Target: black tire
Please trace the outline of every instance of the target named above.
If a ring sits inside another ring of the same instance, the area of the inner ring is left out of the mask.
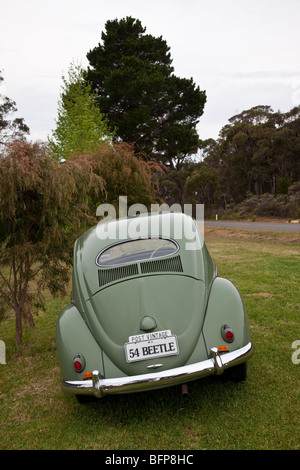
[[[81,404],[84,404],[92,402],[96,400],[94,396],[88,395],[83,395],[79,394],[81,395],[76,395],[76,397],[77,401]]]
[[[225,379],[232,381],[237,382],[245,381],[247,377],[247,362],[243,362],[243,363],[225,370],[224,374],[223,374]]]

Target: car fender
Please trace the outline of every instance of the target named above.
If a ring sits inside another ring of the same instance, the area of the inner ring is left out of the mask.
[[[101,349],[92,334],[76,306],[71,303],[62,310],[58,318],[56,328],[56,337],[58,353],[62,374],[64,380],[82,380],[85,372],[96,369],[102,373],[103,369],[102,353]],[[74,367],[74,357],[77,353],[83,356],[85,365],[83,371],[77,372]]]
[[[246,345],[250,340],[250,334],[247,316],[241,296],[237,288],[230,280],[220,277],[216,277],[212,284],[209,296],[204,320],[203,331],[207,351],[214,347],[227,346],[229,351],[233,351]],[[233,332],[234,338],[232,342],[227,342],[222,335],[222,327],[227,324]]]

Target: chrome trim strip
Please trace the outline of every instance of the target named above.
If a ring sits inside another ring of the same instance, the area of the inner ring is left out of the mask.
[[[247,345],[235,351],[221,355],[216,347],[210,350],[211,358],[204,361],[181,367],[159,372],[140,375],[108,379],[102,379],[100,373],[95,370],[92,374],[92,380],[78,381],[63,381],[63,389],[74,394],[94,395],[99,398],[105,395],[126,393],[150,390],[184,383],[210,375],[221,375],[225,369],[232,367],[248,360],[253,355],[253,347],[251,341]]]
[[[149,365],[146,367],[149,369],[155,369],[163,366],[163,364],[161,363],[157,364]]]

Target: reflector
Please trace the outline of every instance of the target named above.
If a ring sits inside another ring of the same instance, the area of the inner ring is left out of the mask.
[[[224,345],[218,347],[218,351],[221,352],[229,351],[228,347]]]
[[[83,379],[84,380],[91,378],[92,378],[92,372],[86,372],[85,374],[84,372]]]

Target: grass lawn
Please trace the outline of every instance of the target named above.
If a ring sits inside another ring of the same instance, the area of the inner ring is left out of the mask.
[[[232,229],[206,228],[205,239],[212,256],[218,265],[219,275],[231,279],[240,290],[247,310],[255,352],[248,365],[248,377],[245,383],[236,384],[222,381],[222,377],[211,377],[189,384],[189,397],[182,397],[180,387],[138,394],[109,397],[83,405],[78,403],[74,397],[64,395],[61,389],[61,379],[56,350],[55,335],[55,324],[59,312],[69,300],[47,298],[47,310],[36,318],[36,329],[24,331],[24,345],[20,351],[15,346],[14,318],[9,318],[0,324],[0,339],[6,343],[6,365],[0,364],[0,449],[50,449],[149,450],[288,449],[300,449],[300,364],[292,363],[292,343],[300,338],[300,259],[300,238],[298,233],[243,231]]]

